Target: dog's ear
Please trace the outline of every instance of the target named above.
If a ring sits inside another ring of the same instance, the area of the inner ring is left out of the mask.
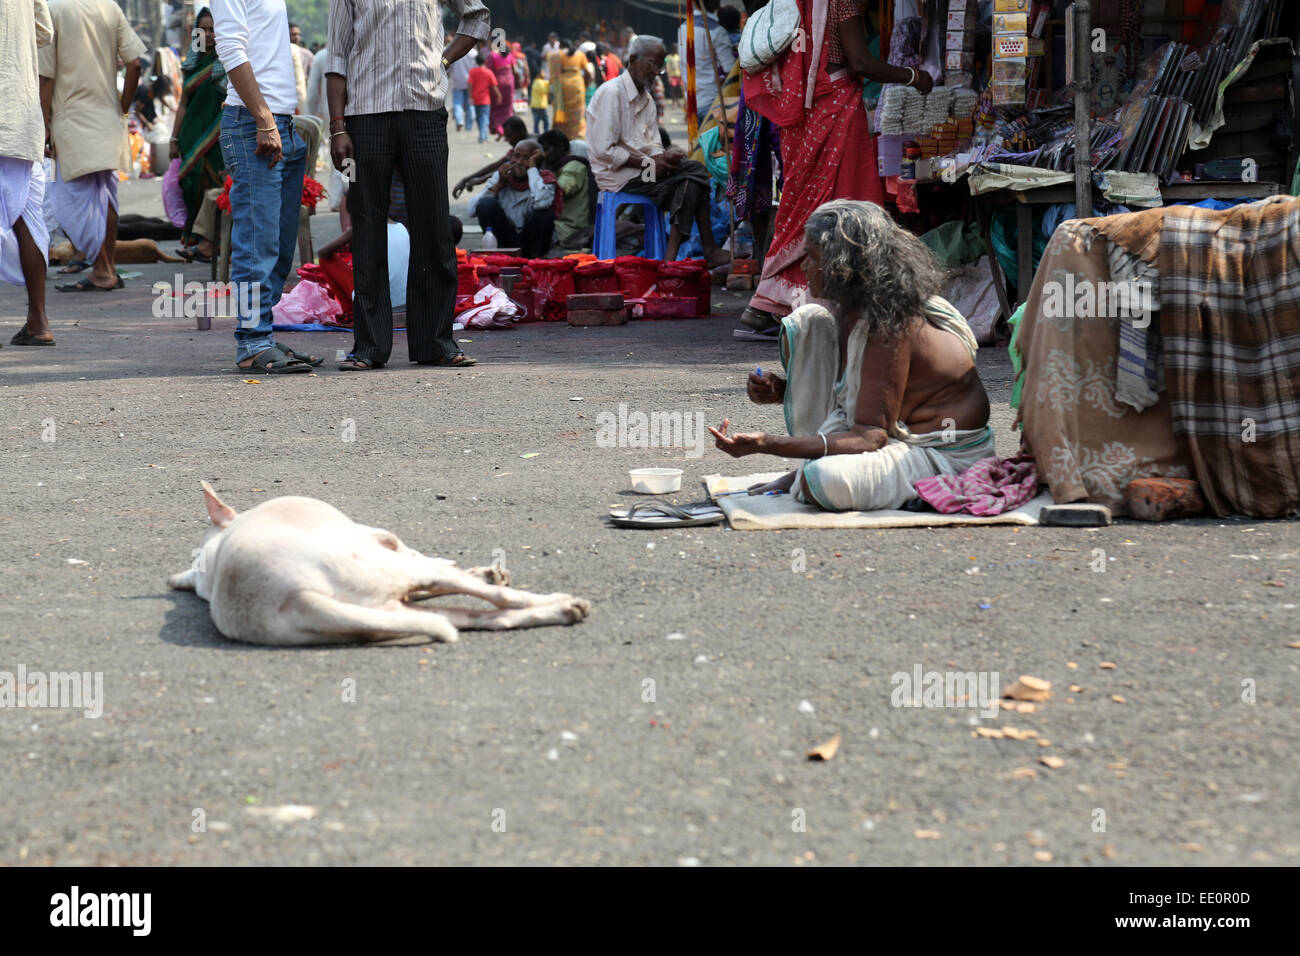
[[[203,480],[202,485],[207,510],[212,523],[219,528],[224,528],[230,524],[236,516],[235,510],[222,502],[214,490],[207,482]]]

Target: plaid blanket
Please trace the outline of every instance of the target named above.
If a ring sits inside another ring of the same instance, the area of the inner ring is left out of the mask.
[[[1216,514],[1240,513],[1262,517],[1280,517],[1300,511],[1300,199],[1281,196],[1221,211],[1174,205],[1164,210],[1158,257],[1161,332],[1166,383],[1174,432],[1186,440],[1201,489]]]

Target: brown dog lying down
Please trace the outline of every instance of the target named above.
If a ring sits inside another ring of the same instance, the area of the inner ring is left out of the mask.
[[[193,590],[209,603],[213,624],[227,639],[280,646],[374,642],[416,637],[428,641],[456,642],[460,629],[503,629],[581,622],[589,613],[590,603],[563,593],[540,595],[509,588],[507,572],[497,567],[458,569],[452,561],[427,557],[409,548],[388,531],[356,524],[329,504],[307,497],[278,497],[237,516],[204,481],[202,488],[212,524],[189,569],[168,579],[171,588]],[[411,602],[446,594],[465,594],[489,601],[495,609],[414,606]]]
[[[179,257],[171,256],[162,251],[154,239],[116,240],[114,247],[114,259],[117,264],[178,263],[187,261]],[[65,240],[52,244],[49,253],[49,264],[64,264],[72,260],[75,251],[71,243]]]

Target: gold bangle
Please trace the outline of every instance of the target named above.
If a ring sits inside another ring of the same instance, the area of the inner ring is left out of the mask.
[[[277,126],[273,125],[272,127],[265,128],[256,128],[256,131],[261,132],[265,132],[278,130]]]

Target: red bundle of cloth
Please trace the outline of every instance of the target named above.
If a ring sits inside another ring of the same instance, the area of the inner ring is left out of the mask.
[[[625,298],[642,298],[651,287],[655,285],[660,261],[636,256],[620,256],[613,260],[620,286]]]
[[[477,288],[482,288],[485,284],[500,285],[499,279],[501,271],[501,266],[474,259],[470,259],[476,271],[477,281]]]
[[[480,253],[474,257],[477,260],[500,268],[503,267],[522,267],[528,263],[528,259],[506,254],[494,253]]]
[[[659,262],[654,287],[648,297],[694,298],[697,304],[696,317],[705,317],[711,313],[712,278],[704,259],[691,259],[672,262]]]
[[[567,297],[576,292],[574,273],[577,264],[574,260],[562,259],[536,259],[528,262],[524,267],[524,277],[533,287],[537,307],[541,321],[565,321],[567,317]]]
[[[352,262],[352,254],[348,252],[336,252],[332,255],[321,259],[319,265],[305,264],[297,270],[298,275],[304,279],[323,283],[342,308],[342,313],[337,322],[342,325],[351,325],[353,320],[353,294],[354,284]]]
[[[472,262],[460,262],[458,266],[458,281],[457,296],[471,295],[478,290],[479,286],[477,267]]]
[[[578,264],[574,270],[575,284],[577,293],[590,293],[621,292],[621,287],[614,260],[601,261],[597,260]]]

